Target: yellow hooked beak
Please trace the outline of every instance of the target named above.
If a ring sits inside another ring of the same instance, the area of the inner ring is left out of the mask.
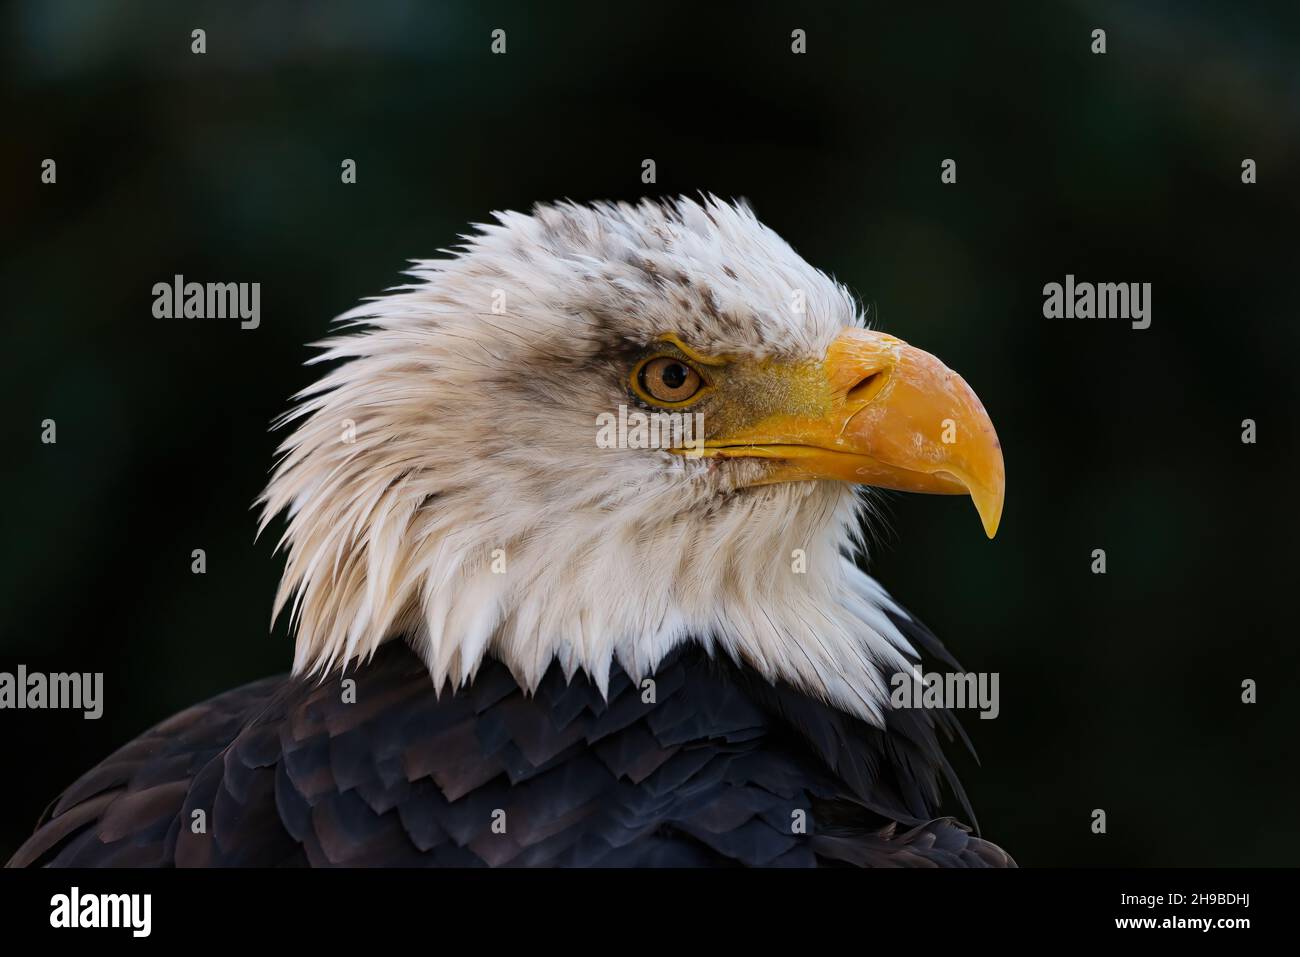
[[[993,426],[979,399],[963,379],[933,356],[884,333],[848,327],[829,348],[822,364],[810,373],[825,380],[817,385],[824,398],[815,414],[775,413],[734,434],[705,441],[703,455],[723,458],[754,457],[776,460],[764,483],[819,479],[832,479],[904,491],[970,495],[990,540],[997,531],[1003,507],[1005,476],[1001,448]]]

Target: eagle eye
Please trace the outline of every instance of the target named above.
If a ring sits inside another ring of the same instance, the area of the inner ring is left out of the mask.
[[[649,359],[639,366],[633,377],[637,393],[649,401],[674,405],[688,401],[699,393],[705,384],[703,377],[688,363],[672,356],[660,356]]]

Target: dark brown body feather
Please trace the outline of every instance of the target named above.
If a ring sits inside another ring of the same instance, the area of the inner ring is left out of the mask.
[[[468,689],[435,697],[423,662],[402,643],[393,642],[364,667],[321,683],[280,677],[259,681],[188,709],[140,736],[76,782],[53,804],[9,865],[98,866],[411,866],[697,866],[701,865],[1010,866],[1009,855],[938,812],[943,779],[965,800],[942,753],[939,737],[960,730],[946,712],[897,711],[883,732],[783,686],[771,686],[748,670],[688,648],[671,655],[656,672],[653,704],[615,667],[606,701],[581,674],[570,682],[553,666],[534,696],[523,693],[503,665],[489,660]],[[910,622],[901,622],[918,648],[945,655],[933,637]],[[343,703],[342,676],[355,679],[355,703]]]

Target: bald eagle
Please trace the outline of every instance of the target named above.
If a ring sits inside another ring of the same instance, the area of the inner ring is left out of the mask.
[[[935,637],[858,567],[873,488],[970,495],[990,539],[1000,520],[1005,482],[1000,446],[985,409],[965,381],[932,356],[866,324],[861,307],[844,287],[808,264],[745,206],[707,197],[635,204],[558,204],[499,214],[439,259],[414,263],[411,281],[348,312],[315,361],[335,363],[278,423],[292,427],[262,500],[261,528],[284,513],[286,563],[272,618],[287,607],[297,644],[292,673],[248,684],[184,711],[132,741],[69,787],[50,807],[10,865],[900,865],[1009,866],[1009,855],[939,808],[947,790],[974,817],[941,747],[963,733],[951,711],[894,707],[890,681],[935,660],[959,668]]]

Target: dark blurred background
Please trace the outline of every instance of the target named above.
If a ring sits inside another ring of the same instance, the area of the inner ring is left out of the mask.
[[[4,148],[0,153],[3,308],[3,539],[0,543],[0,670],[106,671],[106,714],[0,712],[0,861],[8,857],[58,790],[128,739],[187,704],[290,665],[291,643],[282,622],[268,635],[279,528],[255,544],[253,511],[277,444],[267,424],[315,374],[302,366],[335,314],[397,282],[406,258],[431,256],[493,210],[564,197],[580,200],[707,192],[748,199],[771,227],[872,304],[879,326],[941,356],[978,390],[1001,434],[1010,482],[1001,534],[990,544],[966,500],[894,496],[870,569],[972,669],[1001,673],[1001,718],[966,721],[983,763],[957,758],[984,832],[1026,865],[1282,865],[1297,861],[1295,506],[1298,217],[1300,210],[1300,7],[1197,3],[965,5],[716,6],[695,2],[612,5],[346,3],[106,3],[28,0],[3,10]],[[152,285],[175,275],[262,284],[262,325],[152,318]],[[1152,282],[1153,326],[1134,332],[1124,320],[1045,320],[1041,287],[1070,273],[1085,281]],[[942,159],[958,160],[958,184],[940,185]],[[58,185],[40,184],[43,158],[57,159]],[[1241,704],[1242,679],[1259,681],[1259,703]],[[489,53],[492,29],[507,30],[508,54]],[[358,184],[340,184],[342,159],[358,161]],[[207,30],[207,55],[191,54],[191,29]],[[1107,550],[1108,574],[1090,573],[1092,549]],[[1107,810],[1108,834],[1090,833],[1092,809]],[[1241,443],[1242,419],[1258,421],[1258,444]],[[1108,53],[1090,53],[1092,29],[1107,30]],[[207,550],[207,575],[191,574],[192,549]],[[44,418],[57,420],[57,445],[39,442]],[[790,53],[793,28],[807,30],[807,54]],[[1258,162],[1258,184],[1240,182],[1245,157]],[[656,160],[658,183],[641,184],[642,159]]]

